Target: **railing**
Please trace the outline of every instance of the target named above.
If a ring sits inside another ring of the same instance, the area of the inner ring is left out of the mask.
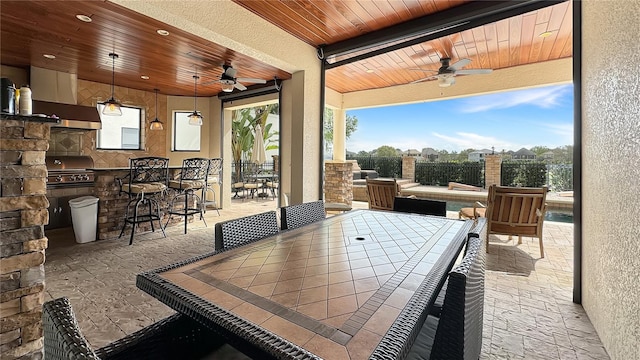
[[[402,177],[402,157],[388,157],[366,156],[347,156],[347,160],[356,160],[361,169],[366,170],[375,170],[380,177],[398,178]]]
[[[484,183],[484,162],[416,162],[415,167],[416,181],[422,185],[445,186],[450,182],[457,182],[475,186],[482,187]]]
[[[232,176],[232,182],[242,181],[244,172],[247,170],[247,166],[252,163],[249,161],[241,161],[239,167],[235,166],[238,164],[236,162],[232,162],[231,166]],[[259,168],[259,172],[272,171],[274,170],[274,162],[266,162],[258,166]],[[237,176],[237,169],[241,170],[240,171],[240,177]]]

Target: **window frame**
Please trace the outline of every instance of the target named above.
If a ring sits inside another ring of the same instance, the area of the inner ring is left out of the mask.
[[[202,126],[192,125],[186,123],[185,126],[189,126],[198,128],[198,136],[197,149],[177,149],[177,145],[176,138],[178,126],[178,121],[177,114],[185,114],[188,120],[188,115],[194,111],[173,110],[172,113],[172,127],[171,152],[200,152],[202,148]]]
[[[120,148],[109,148],[101,147],[101,132],[104,129],[99,129],[96,134],[96,150],[103,151],[140,151],[144,149],[144,131],[143,133],[146,114],[144,108],[142,107],[126,105],[121,105],[121,108],[131,109],[139,111],[138,148],[128,148],[124,147],[122,143]],[[105,123],[111,116],[103,116],[101,112],[104,105],[102,103],[98,103],[96,107],[100,116],[101,122],[103,128]],[[123,128],[134,129],[129,127],[121,127],[121,133]]]

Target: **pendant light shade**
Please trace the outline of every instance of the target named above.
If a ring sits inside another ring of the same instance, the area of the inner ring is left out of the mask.
[[[163,130],[163,126],[162,122],[158,119],[158,89],[154,89],[155,95],[155,110],[156,116],[154,120],[150,123],[150,130]]]
[[[189,120],[188,123],[191,125],[198,126],[202,126],[203,124],[203,118],[201,114],[197,110],[196,101],[197,103],[197,81],[199,78],[197,74],[193,76],[194,80],[194,111],[188,116]]]
[[[120,102],[116,100],[114,95],[115,77],[115,61],[118,57],[118,55],[114,53],[110,53],[108,56],[112,58],[112,82],[111,87],[112,93],[110,99],[103,103],[104,107],[102,111],[102,115],[115,116],[122,116],[121,106]]]

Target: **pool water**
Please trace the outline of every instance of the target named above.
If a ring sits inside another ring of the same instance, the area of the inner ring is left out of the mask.
[[[560,222],[569,223],[573,223],[573,216],[572,212],[547,211],[546,210],[545,216],[545,220],[548,221]],[[451,211],[458,212],[461,208],[466,207],[473,207],[473,203],[447,201],[447,208],[446,206],[447,211]]]

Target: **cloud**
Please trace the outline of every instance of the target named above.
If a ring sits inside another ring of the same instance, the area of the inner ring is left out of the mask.
[[[480,96],[468,99],[462,103],[461,112],[466,113],[472,113],[488,111],[498,109],[504,109],[524,105],[530,105],[537,106],[541,108],[552,108],[560,105],[565,96],[571,92],[571,85],[563,85],[561,86],[555,86],[531,89]]]
[[[573,144],[573,137],[574,127],[572,123],[568,124],[564,124],[560,123],[559,124],[549,123],[541,123],[540,125],[544,128],[546,128],[548,132],[558,135],[562,138],[565,144]]]
[[[453,136],[446,135],[435,132],[431,134],[437,139],[442,140],[435,148],[440,149],[445,149],[451,151],[458,151],[471,148],[476,149],[491,149],[493,146],[497,152],[503,149],[510,149],[518,146],[508,141],[495,138],[491,136],[485,136],[473,133],[458,132]]]

